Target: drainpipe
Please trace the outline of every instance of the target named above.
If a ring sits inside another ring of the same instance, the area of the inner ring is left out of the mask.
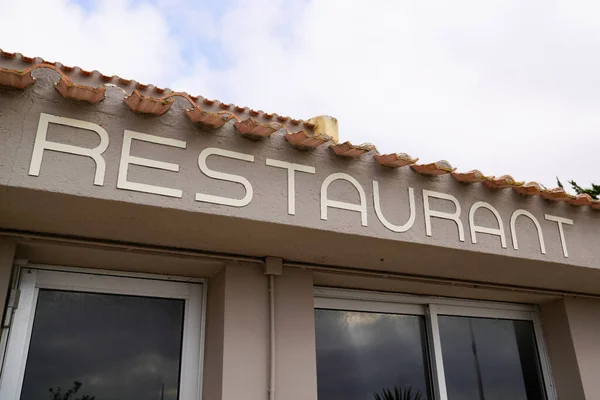
[[[270,336],[270,374],[268,390],[269,400],[275,400],[275,384],[276,362],[276,346],[275,315],[275,276],[281,275],[282,273],[283,260],[281,258],[271,257],[267,257],[265,263],[265,273],[269,278],[269,292]]]

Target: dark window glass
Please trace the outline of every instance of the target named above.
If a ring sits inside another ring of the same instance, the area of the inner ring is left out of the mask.
[[[385,390],[410,390],[412,394],[409,400],[420,400],[431,399],[424,316],[417,316],[316,309],[316,343],[318,390],[319,400],[373,400]]]
[[[63,393],[58,398],[62,399],[66,391],[79,389],[71,399],[81,399],[85,394],[99,400],[174,400],[178,398],[184,304],[183,300],[47,290],[40,290],[37,303],[21,398],[23,400],[49,400],[55,398],[50,391]]]
[[[448,316],[439,316],[439,322],[443,359],[449,400],[546,400],[542,382],[541,372],[534,333],[533,324],[529,321],[505,320]]]

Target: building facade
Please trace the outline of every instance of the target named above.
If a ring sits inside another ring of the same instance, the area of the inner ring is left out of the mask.
[[[279,400],[456,399],[600,400],[600,393],[600,202],[507,177],[491,178],[478,171],[460,172],[444,161],[424,165],[404,153],[380,155],[373,146],[338,142],[337,121],[327,116],[304,121],[250,109],[15,54],[0,52],[0,300],[3,311],[0,399],[61,399],[71,389],[71,400],[91,396],[99,400],[136,399],[275,399]],[[498,158],[507,150],[474,146],[468,151],[485,151]]]

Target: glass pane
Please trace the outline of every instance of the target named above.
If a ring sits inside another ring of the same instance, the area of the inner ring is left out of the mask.
[[[505,320],[448,316],[439,316],[439,322],[443,359],[449,400],[546,400],[541,375],[541,371],[537,351],[532,321]]]
[[[178,398],[179,376],[182,340],[184,300],[47,290],[40,290],[36,310],[21,396],[21,400],[62,400],[66,391],[78,389],[76,394],[67,398],[71,400],[80,399],[87,395],[99,400],[130,400],[139,399],[174,400]]]
[[[383,394],[384,390],[410,391],[411,395],[405,399],[416,400],[431,399],[428,360],[426,347],[425,322],[423,316],[398,315],[318,309],[316,313],[316,345],[318,388],[318,397],[322,400],[377,400],[376,394],[387,400]]]

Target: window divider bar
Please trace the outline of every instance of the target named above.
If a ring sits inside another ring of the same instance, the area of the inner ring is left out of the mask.
[[[429,335],[430,353],[431,364],[433,368],[432,375],[435,394],[435,398],[438,400],[448,400],[444,368],[442,355],[441,340],[439,329],[438,314],[437,305],[433,304],[429,304],[426,310],[428,331]]]

